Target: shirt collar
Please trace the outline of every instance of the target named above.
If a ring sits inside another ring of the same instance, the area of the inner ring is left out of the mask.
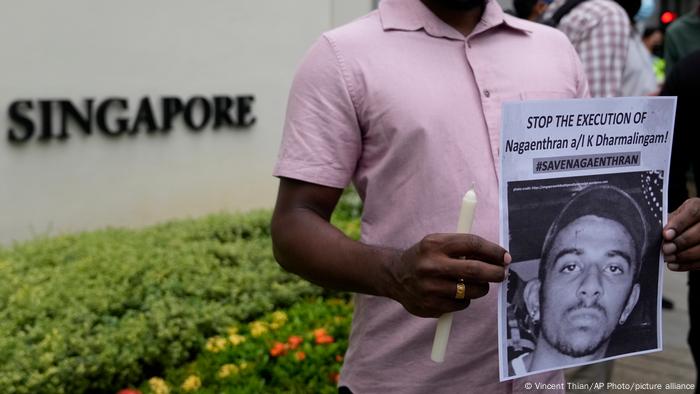
[[[380,19],[384,30],[392,30],[415,31],[423,29],[428,34],[432,36],[449,38],[459,40],[466,39],[461,33],[443,21],[434,14],[419,0],[382,0],[379,4]],[[528,27],[515,18],[509,17],[505,14],[496,0],[487,0],[486,7],[481,19],[470,36],[475,35],[492,28],[502,25],[525,32],[531,32]]]

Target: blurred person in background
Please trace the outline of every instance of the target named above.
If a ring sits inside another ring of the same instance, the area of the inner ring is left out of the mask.
[[[700,4],[698,4],[695,10],[682,16],[669,26],[666,33],[664,48],[664,56],[666,64],[665,72],[667,76],[671,73],[674,65],[686,56],[700,48]]]
[[[623,71],[622,84],[622,96],[638,96],[657,95],[660,89],[654,69],[652,57],[639,36],[634,33],[629,42],[627,60]]]
[[[515,16],[532,21],[537,22],[541,21],[542,17],[553,0],[514,0],[513,3],[515,12]]]
[[[632,29],[628,47],[627,58],[623,71],[622,88],[622,96],[636,96],[657,95],[660,89],[660,86],[654,71],[654,65],[651,52],[643,42],[642,36],[639,32],[646,21],[653,15],[656,8],[656,0],[642,0],[638,11],[634,14],[630,14],[632,8],[625,8],[629,15],[633,15],[630,19]]]
[[[657,27],[648,27],[644,29],[642,36],[642,40],[644,44],[647,49],[655,58],[662,57],[663,53],[662,48],[664,40],[664,34],[662,29]]]
[[[618,97],[623,95],[623,75],[627,62],[629,48],[633,30],[633,18],[641,7],[641,0],[555,0],[546,12],[546,23],[556,27],[567,36],[575,48],[583,64],[589,84],[590,92],[592,97]]]
[[[700,144],[700,123],[695,112],[700,102],[700,49],[680,60],[668,76],[661,92],[662,96],[677,96],[678,100],[673,140],[672,155],[669,180],[669,211],[677,209],[689,196],[686,182],[688,170],[693,170],[696,188],[700,180],[700,158],[696,149]],[[700,385],[700,309],[700,271],[690,271],[688,278],[688,307],[690,322],[688,341],[696,368],[696,394]]]
[[[645,46],[651,55],[652,59],[652,63],[657,81],[660,85],[665,81],[665,62],[663,58],[663,53],[664,33],[662,29],[657,27],[648,27],[644,29],[642,36],[642,40]]]

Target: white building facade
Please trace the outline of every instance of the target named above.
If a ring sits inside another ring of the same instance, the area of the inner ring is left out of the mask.
[[[0,77],[0,167],[0,244],[32,238],[112,226],[137,227],[175,218],[194,217],[217,211],[242,211],[273,206],[278,181],[271,176],[280,140],[289,86],[294,72],[305,51],[321,33],[371,11],[372,0],[307,0],[302,2],[221,0],[195,2],[183,0],[125,0],[117,3],[88,0],[27,0],[6,5],[0,16],[0,47],[4,49],[3,71]]]

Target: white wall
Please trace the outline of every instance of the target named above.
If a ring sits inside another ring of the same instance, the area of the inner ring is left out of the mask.
[[[321,32],[370,11],[371,0],[244,1],[240,0],[124,0],[117,2],[86,0],[26,0],[7,3],[0,14],[0,47],[3,51],[0,79],[0,208],[0,243],[108,226],[141,226],[173,218],[197,216],[222,210],[237,211],[273,206],[277,182],[270,174],[277,154],[290,79],[302,55]],[[11,125],[6,112],[12,100],[66,98],[78,103],[87,96],[102,99],[111,96],[129,97],[132,106],[143,96],[177,95],[183,98],[198,96],[252,94],[256,98],[253,110],[258,122],[250,129],[234,131],[206,129],[196,134],[178,123],[168,136],[139,135],[109,139],[99,133],[86,137],[75,134],[70,140],[41,143],[34,139],[18,147],[7,142],[7,130]]]

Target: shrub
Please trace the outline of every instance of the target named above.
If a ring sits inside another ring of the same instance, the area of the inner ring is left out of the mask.
[[[219,328],[251,320],[275,309],[291,305],[304,297],[332,294],[280,269],[273,258],[269,233],[270,211],[258,211],[242,215],[218,214],[195,220],[178,220],[139,230],[111,229],[30,241],[0,251],[0,392],[10,394],[109,392],[186,363],[197,355],[208,337],[215,334]],[[359,237],[359,200],[349,191],[342,198],[332,222],[355,237]]]
[[[205,337],[213,334],[218,327],[252,319],[279,306],[289,305],[303,296],[321,294],[320,289],[279,269],[272,257],[268,226],[270,215],[266,211],[246,215],[215,215],[204,219],[173,222],[139,231],[113,229],[41,240],[20,245],[3,253],[0,265],[0,393],[78,393],[90,390],[112,392],[113,387],[140,380],[144,373],[153,373],[182,363],[191,358],[201,346]]]

